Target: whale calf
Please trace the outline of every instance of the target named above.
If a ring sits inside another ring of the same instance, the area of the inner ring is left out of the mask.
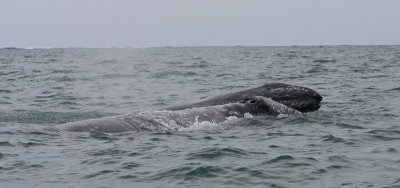
[[[300,114],[301,112],[268,98],[260,96],[253,97],[247,98],[236,103],[232,103],[220,105],[193,108],[182,110],[172,110],[152,111],[135,113],[89,120],[80,121],[58,125],[46,130],[82,132],[96,132],[115,133],[131,131],[141,132],[141,131],[164,132],[177,131],[183,128],[187,128],[197,123],[205,122],[218,123],[225,121],[230,117],[235,117],[240,118],[244,117],[246,113],[256,116],[263,115],[268,115],[277,116],[281,114],[289,115]]]
[[[233,117],[241,118],[248,114],[256,116],[262,115],[279,116],[280,114],[291,115],[314,111],[319,109],[322,98],[318,93],[311,89],[303,87],[279,83],[265,84],[260,87],[244,90],[214,97],[198,102],[181,105],[170,106],[158,111],[152,111],[133,113],[122,115],[80,121],[46,127],[44,130],[82,132],[94,132],[115,133],[133,131],[137,132],[146,131],[160,132],[173,131],[177,131],[183,128],[187,128],[196,124],[204,122],[219,123]]]

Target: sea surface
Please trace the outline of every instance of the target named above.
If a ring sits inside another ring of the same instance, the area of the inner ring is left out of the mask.
[[[51,49],[24,49],[6,48],[0,49],[0,187],[324,187],[400,187],[400,46],[331,46],[237,47],[199,47],[119,48],[90,49],[86,48]],[[254,87],[273,82],[279,82],[312,88],[324,97],[320,111],[289,117],[251,117],[230,120],[220,124],[210,123],[197,124],[186,130],[164,133],[150,132],[113,134],[64,132],[54,133],[36,131],[42,127],[75,121],[136,112],[156,110],[171,105],[198,101],[205,98]]]

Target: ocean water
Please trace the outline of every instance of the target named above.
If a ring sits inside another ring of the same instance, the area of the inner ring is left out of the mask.
[[[126,48],[87,49],[83,48],[61,49],[0,49],[0,187],[7,187],[400,187],[400,46],[345,46],[239,47]],[[158,109],[171,105],[196,101],[217,95],[254,87],[273,82],[280,82],[312,88],[325,97],[319,111],[290,117],[251,117],[231,120],[220,124],[202,123],[182,131],[167,133],[130,133],[114,134],[92,133],[50,133],[34,131],[38,128],[74,121]]]

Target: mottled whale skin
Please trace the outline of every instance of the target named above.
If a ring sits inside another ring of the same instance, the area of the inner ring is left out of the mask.
[[[132,131],[139,132],[143,131],[160,132],[167,132],[178,131],[183,128],[187,128],[197,123],[207,122],[218,123],[225,121],[230,117],[235,117],[240,118],[244,117],[246,113],[256,116],[261,115],[268,115],[277,116],[281,114],[291,115],[296,114],[300,114],[301,112],[268,98],[260,96],[255,96],[244,99],[236,103],[232,103],[220,105],[193,108],[182,110],[177,110],[173,111],[169,110],[142,112],[129,114],[118,116],[114,116],[96,119],[81,121],[58,125],[47,130],[81,132],[95,132],[116,133]]]
[[[281,114],[289,115],[315,111],[319,109],[322,98],[318,93],[311,89],[304,87],[296,86],[280,83],[273,83],[271,84],[265,84],[259,87],[240,91],[210,98],[199,102],[188,104],[171,106],[158,111],[153,111],[133,113],[124,115],[107,117],[74,122],[45,128],[45,130],[82,132],[96,132],[115,133],[133,131],[137,132],[144,131],[153,131],[158,132],[173,131],[177,131],[183,128],[187,128],[197,123],[206,122],[219,123],[224,121],[229,117],[243,118],[246,113],[257,116],[260,115],[266,115],[277,116]]]
[[[261,96],[266,97],[302,112],[309,112],[318,110],[320,107],[320,103],[322,100],[322,96],[315,91],[309,88],[281,83],[268,83],[258,87],[244,90],[223,95],[221,95],[206,99],[202,101],[188,104],[183,104],[171,106],[164,108],[164,110],[180,110],[190,108],[209,106],[225,104],[238,102],[243,99],[248,98],[255,96]]]

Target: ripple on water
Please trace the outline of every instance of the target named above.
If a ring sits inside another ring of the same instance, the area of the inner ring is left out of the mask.
[[[281,155],[277,157],[272,159],[265,162],[265,164],[273,164],[289,161],[293,161],[294,159],[295,158],[289,155]]]
[[[19,142],[18,144],[24,147],[30,147],[41,146],[46,145],[46,144],[38,142]]]
[[[366,133],[367,138],[372,138],[373,140],[380,141],[391,141],[400,140],[400,131],[396,130],[387,130],[375,129],[377,130],[373,130]]]
[[[0,88],[0,93],[4,93],[9,94],[7,93],[12,93],[12,91],[11,90],[1,89]]]
[[[95,64],[106,65],[114,65],[118,63],[118,61],[114,59],[110,59],[108,60],[102,60],[95,63]]]
[[[167,78],[179,76],[186,77],[196,76],[200,74],[197,73],[192,71],[187,71],[183,72],[179,71],[175,71],[167,70],[168,71],[163,71],[152,74],[152,78]]]
[[[13,103],[6,101],[0,100],[0,104],[7,105],[13,104]]]
[[[317,59],[312,62],[317,63],[334,63],[338,61],[334,59],[333,59]]]
[[[217,177],[224,172],[226,171],[222,168],[214,166],[201,166],[196,168],[195,168],[185,173],[185,180],[190,180],[192,179],[205,177],[206,178]]]
[[[355,144],[354,142],[346,141],[345,139],[331,135],[327,135],[322,137],[321,136],[321,140],[325,142],[334,143],[345,143],[343,144],[351,145]]]
[[[311,172],[311,174],[316,175],[322,175],[328,173],[326,170],[322,169],[318,169],[318,170]]]
[[[5,147],[3,146],[8,147],[14,147],[14,145],[13,145],[7,141],[1,141],[0,143],[0,147]]]
[[[186,173],[190,172],[190,171],[194,168],[188,165],[184,165],[186,166],[176,167],[178,168],[172,168],[158,173],[150,178],[153,180],[168,179],[172,178],[173,179],[182,179]]]
[[[389,89],[384,92],[399,92],[400,91],[400,87],[396,87],[396,88]]]
[[[240,167],[235,169],[232,171],[240,173],[242,175],[246,174],[247,175],[251,177],[255,177],[262,178],[267,179],[265,178],[270,178],[270,176],[266,171],[258,169],[245,167]]]
[[[189,65],[183,67],[188,68],[197,68],[201,69],[208,68],[214,66],[214,65],[206,61],[202,61],[194,63],[193,63]]]
[[[373,140],[380,141],[391,141],[400,140],[400,137],[398,136],[392,136],[385,134],[387,135],[383,134],[377,134],[373,132],[368,132],[367,134],[368,138],[372,138]]]
[[[150,178],[153,180],[166,180],[171,181],[171,179],[178,180],[188,181],[201,179],[208,178],[216,178],[220,176],[226,172],[224,169],[216,166],[210,166],[204,165],[198,166],[187,165],[180,167],[176,168],[172,168],[168,170],[160,172]]]
[[[354,125],[353,125],[346,123],[340,122],[336,122],[335,125],[342,128],[355,129],[363,129],[365,128],[360,126]]]
[[[304,162],[287,162],[289,163],[285,163],[281,165],[280,166],[280,167],[291,168],[302,167],[307,166],[305,167],[310,166],[312,166],[312,164]]]
[[[123,163],[120,167],[122,169],[131,169],[141,166],[137,163],[133,162],[127,162]]]
[[[375,129],[377,130],[372,130],[366,133],[371,134],[375,134],[380,135],[385,134],[383,135],[399,136],[400,138],[400,130],[391,130]]]
[[[122,175],[124,176],[119,176],[118,179],[123,179],[127,180],[132,179],[137,179],[138,177],[139,176],[131,175]]]
[[[331,155],[333,156],[329,156],[328,159],[329,161],[337,163],[345,164],[347,165],[352,164],[352,160],[347,157],[344,155]]]
[[[387,152],[393,153],[397,153],[398,151],[394,148],[389,148],[388,147]]]
[[[119,156],[124,155],[130,153],[130,151],[123,150],[114,148],[109,148],[107,149],[106,149],[90,151],[87,154],[90,156]]]
[[[40,164],[32,164],[29,162],[21,161],[18,161],[8,164],[5,165],[0,168],[0,170],[13,171],[15,172],[15,170],[38,170],[44,168],[44,166]]]
[[[117,171],[111,170],[101,170],[101,171],[86,175],[80,178],[83,179],[89,179],[94,178],[100,176],[107,175],[111,173],[115,172]]]
[[[234,148],[230,147],[232,148],[210,148],[206,149],[193,153],[189,154],[189,155],[188,159],[192,160],[196,159],[209,160],[213,160],[222,158],[227,157],[239,157],[247,154],[247,151],[238,148]]]

